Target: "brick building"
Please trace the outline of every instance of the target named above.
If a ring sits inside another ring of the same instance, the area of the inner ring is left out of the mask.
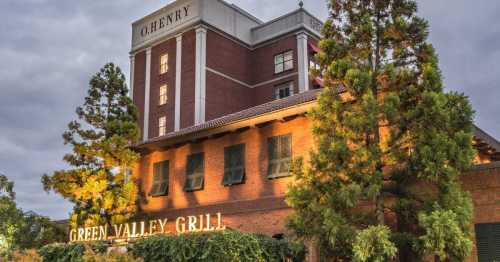
[[[178,0],[133,23],[131,59],[131,95],[139,110],[139,123],[142,133],[142,141],[137,147],[141,154],[140,162],[134,174],[138,179],[144,200],[140,207],[145,217],[174,217],[221,213],[224,225],[229,228],[278,236],[285,234],[284,219],[292,211],[283,200],[287,187],[292,180],[287,171],[291,157],[306,156],[313,142],[309,121],[305,114],[315,103],[321,81],[309,78],[308,69],[315,64],[311,59],[317,49],[322,22],[301,7],[294,11],[267,22],[262,21],[234,5],[218,0]],[[480,261],[486,261],[500,252],[500,232],[500,206],[500,163],[500,143],[478,128],[474,141],[478,151],[477,164],[464,179],[464,185],[473,195],[476,208],[476,228]],[[175,228],[175,220],[168,223],[167,228]],[[470,261],[478,261],[477,254]]]

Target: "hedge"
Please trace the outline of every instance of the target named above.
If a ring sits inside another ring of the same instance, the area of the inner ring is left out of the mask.
[[[91,248],[94,252],[98,253],[102,253],[106,252],[107,248],[106,243],[102,242],[95,242],[86,245],[81,243],[74,243],[66,244],[62,243],[50,244],[40,248],[38,252],[43,259],[44,262],[83,262],[83,256],[87,248]]]
[[[137,241],[134,245],[129,248],[130,252],[136,257],[143,258],[145,262],[175,261],[176,262],[235,261],[241,262],[250,261],[282,262],[286,259],[293,261],[303,261],[305,256],[305,247],[301,244],[285,240],[279,240],[267,236],[237,232],[238,231],[222,231],[222,232],[203,234],[189,234],[177,236],[156,236]]]
[[[301,244],[287,240],[279,240],[267,236],[226,230],[221,232],[185,234],[177,236],[159,235],[139,240],[128,246],[129,254],[146,262],[208,262],[212,261],[243,262],[253,262],[257,261],[268,262],[282,262],[288,259],[295,262],[303,261],[305,256],[305,247]],[[84,261],[83,256],[87,247],[86,245],[79,243],[73,243],[71,244],[54,244],[46,246],[39,250],[44,262],[80,262]],[[102,243],[95,243],[90,246],[95,253],[102,253],[106,251],[106,245]]]

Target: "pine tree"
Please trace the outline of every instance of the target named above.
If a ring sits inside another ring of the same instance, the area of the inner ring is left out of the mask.
[[[330,257],[337,261],[382,261],[397,257],[401,261],[420,261],[425,257],[434,257],[438,260],[462,261],[469,255],[472,246],[471,235],[472,207],[470,196],[461,189],[459,178],[471,164],[475,153],[472,146],[473,126],[473,113],[467,97],[462,94],[443,91],[442,78],[434,48],[428,41],[428,23],[416,15],[418,5],[412,0],[330,0],[329,5],[330,16],[322,31],[323,37],[319,44],[321,52],[315,56],[322,69],[312,73],[323,77],[325,86],[318,99],[318,106],[310,113],[316,143],[307,160],[297,159],[292,169],[296,179],[287,194],[287,203],[297,211],[289,218],[289,226],[300,238],[317,241],[322,257]]]
[[[46,191],[52,190],[60,194],[74,204],[71,220],[71,226],[84,225],[98,225],[124,222],[135,214],[138,189],[134,181],[126,178],[133,167],[138,158],[138,154],[129,147],[138,140],[139,130],[136,123],[137,117],[136,109],[131,100],[127,95],[128,91],[124,76],[119,67],[111,63],[105,65],[100,71],[91,78],[88,94],[82,107],[78,107],[76,111],[78,119],[69,123],[68,129],[63,135],[65,143],[72,146],[72,153],[65,155],[64,159],[72,168],[54,172],[51,176],[43,175],[42,182]]]

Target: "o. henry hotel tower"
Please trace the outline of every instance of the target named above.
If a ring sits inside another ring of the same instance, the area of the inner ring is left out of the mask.
[[[161,226],[166,232],[201,231],[225,228],[280,237],[287,234],[284,218],[293,211],[284,202],[284,195],[292,178],[289,173],[291,157],[305,156],[313,143],[307,111],[316,104],[316,96],[322,85],[321,79],[311,79],[308,68],[316,66],[313,57],[317,50],[322,22],[302,7],[265,23],[236,6],[220,0],[178,0],[132,24],[131,75],[131,96],[139,111],[139,123],[142,133],[142,141],[137,146],[141,159],[133,175],[138,179],[142,197],[141,214],[149,219],[166,218]],[[476,165],[463,180],[464,186],[474,197],[477,251],[471,260],[476,261],[489,252],[500,252],[500,163],[500,143],[477,127],[474,143],[478,151]]]

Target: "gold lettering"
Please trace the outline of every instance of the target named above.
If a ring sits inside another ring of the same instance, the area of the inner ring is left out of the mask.
[[[222,215],[219,211],[219,213],[217,213],[217,228],[215,229],[220,230],[225,230],[226,228],[226,226],[223,226],[222,223]]]
[[[70,240],[70,242],[73,242],[77,240],[77,231],[76,229],[72,229],[70,232],[69,236]]]
[[[107,225],[103,226],[100,226],[99,229],[99,240],[106,240],[107,238]]]
[[[176,220],[176,230],[178,234],[186,232],[185,231],[185,218],[183,217],[178,217]]]
[[[92,235],[91,239],[93,240],[97,240],[98,232],[98,228],[99,227],[95,226],[91,228],[92,231]]]
[[[196,216],[188,216],[188,231],[191,232],[197,231],[196,230],[196,226],[197,220]]]
[[[145,234],[145,223],[146,222],[142,221],[140,223],[141,228],[140,226],[140,236],[145,236],[146,232]]]
[[[167,223],[167,219],[164,219],[163,221],[160,219],[158,219],[158,221],[160,225],[160,229],[161,233],[160,231],[161,234],[166,233],[165,231],[165,227]]]
[[[198,231],[203,231],[204,227],[203,221],[204,215],[199,215],[199,227]]]
[[[204,230],[205,231],[212,231],[215,229],[211,224],[211,220],[210,222],[211,216],[210,214],[206,214],[205,217],[206,215],[206,226]]]
[[[149,234],[152,235],[156,233],[155,230],[156,232],[156,222],[158,221],[154,220],[150,220],[152,221],[149,221]]]
[[[130,236],[130,228],[128,223],[126,223],[124,227],[123,233],[123,237],[126,238],[130,238],[131,234]]]
[[[123,224],[118,224],[120,225],[113,225],[115,233],[115,238],[120,238],[122,234],[122,230]]]
[[[84,240],[86,241],[90,239],[91,235],[91,229],[90,227],[86,227],[85,230],[85,235],[84,239],[85,238]]]
[[[132,225],[132,230],[131,237],[134,237],[132,238],[136,237],[136,222],[133,222]]]
[[[84,228],[78,228],[78,241],[82,241],[84,240],[84,236],[85,232]]]

